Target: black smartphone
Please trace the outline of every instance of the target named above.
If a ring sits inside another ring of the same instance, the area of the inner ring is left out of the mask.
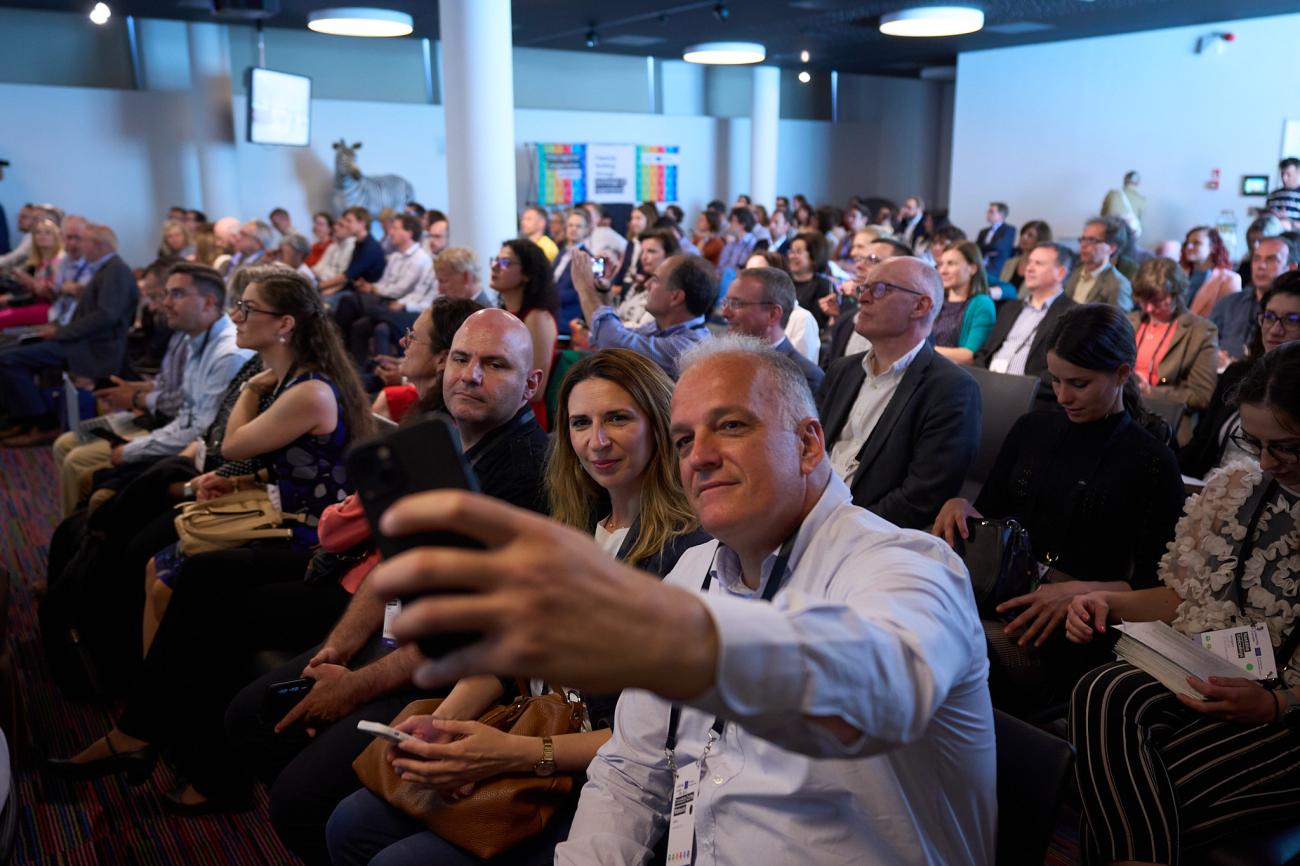
[[[110,429],[101,427],[94,427],[89,430],[90,435],[94,436],[107,442],[114,447],[127,444],[128,440],[120,436]]]
[[[291,680],[268,684],[264,693],[261,711],[263,723],[269,726],[274,726],[309,693],[314,684],[314,680],[304,677]]]
[[[416,547],[456,547],[481,549],[482,545],[474,539],[452,532],[425,532],[402,536],[388,537],[378,530],[380,518],[391,505],[405,496],[436,489],[460,489],[479,492],[477,480],[461,449],[458,433],[443,417],[431,417],[357,444],[348,452],[346,463],[349,477],[355,487],[383,557],[389,559]],[[448,633],[418,640],[418,646],[425,656],[436,658],[474,642],[480,635],[469,633]],[[419,596],[402,598],[404,604]]]

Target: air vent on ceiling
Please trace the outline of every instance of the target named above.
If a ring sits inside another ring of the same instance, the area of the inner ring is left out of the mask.
[[[996,33],[1006,35],[1018,35],[1039,32],[1054,29],[1053,25],[1037,22],[1011,22],[1001,24],[989,25],[984,28],[985,33]]]
[[[215,17],[226,20],[247,21],[268,19],[278,14],[280,10],[280,0],[211,0],[211,11]]]
[[[662,37],[658,37],[628,34],[602,37],[602,44],[621,47],[638,48],[660,43],[666,40]]]

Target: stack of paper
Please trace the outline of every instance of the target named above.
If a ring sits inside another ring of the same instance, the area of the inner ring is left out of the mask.
[[[1115,646],[1116,656],[1149,674],[1174,692],[1198,699],[1206,698],[1190,686],[1186,679],[1189,675],[1205,681],[1212,676],[1241,678],[1246,672],[1234,664],[1202,647],[1198,638],[1186,636],[1162,621],[1149,622],[1127,622],[1115,627],[1122,633]]]

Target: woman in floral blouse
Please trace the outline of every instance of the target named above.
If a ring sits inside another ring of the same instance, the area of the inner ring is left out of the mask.
[[[1145,673],[1122,661],[1101,667],[1084,677],[1074,691],[1070,718],[1071,736],[1078,750],[1078,783],[1083,806],[1082,837],[1087,863],[1178,863],[1186,852],[1269,823],[1293,820],[1300,803],[1300,713],[1300,671],[1290,669],[1295,643],[1287,640],[1300,623],[1297,584],[1300,562],[1300,342],[1271,350],[1242,380],[1235,397],[1240,409],[1240,428],[1231,435],[1259,463],[1229,466],[1210,477],[1203,492],[1189,502],[1160,568],[1164,587],[1130,592],[1097,592],[1074,597],[1065,623],[1069,639],[1082,643],[1117,622],[1163,620],[1187,635],[1263,622],[1267,627],[1284,687],[1273,691],[1246,677],[1186,679],[1204,701],[1176,694]]]

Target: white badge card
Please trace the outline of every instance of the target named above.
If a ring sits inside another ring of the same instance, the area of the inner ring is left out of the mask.
[[[992,372],[1004,374],[1009,371],[1010,362],[1009,359],[991,359],[989,367]]]
[[[207,454],[207,447],[206,442],[202,439],[196,440],[196,447],[194,459],[196,468],[199,472],[203,472]]]
[[[1203,648],[1241,668],[1248,677],[1256,679],[1269,679],[1277,677],[1277,669],[1270,637],[1266,626],[1262,622],[1249,626],[1241,626],[1205,632],[1198,635]]]
[[[668,842],[666,862],[667,866],[689,866],[693,862],[695,830],[695,802],[699,787],[702,769],[699,761],[689,763],[676,771],[669,820]]]
[[[272,507],[277,511],[283,511],[280,492],[277,483],[271,483],[266,485],[267,495]]]

